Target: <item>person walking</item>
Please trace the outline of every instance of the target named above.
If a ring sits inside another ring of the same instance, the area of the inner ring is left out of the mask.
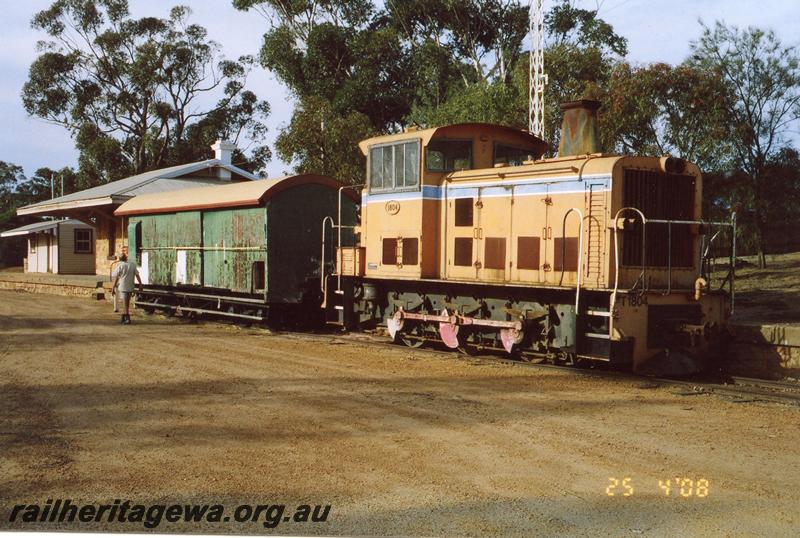
[[[124,312],[121,317],[121,323],[126,324],[131,324],[129,310],[131,295],[134,290],[134,279],[138,281],[140,294],[143,290],[143,284],[139,274],[137,264],[127,261],[127,255],[121,254],[119,257],[120,263],[114,270],[112,274],[115,280],[112,289],[112,294],[120,293],[124,306]]]

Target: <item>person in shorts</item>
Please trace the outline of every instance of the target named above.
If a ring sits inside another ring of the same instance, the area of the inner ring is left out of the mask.
[[[131,324],[129,310],[131,295],[135,289],[134,284],[134,279],[138,281],[140,294],[142,292],[143,286],[142,281],[138,272],[138,268],[135,263],[127,261],[127,255],[121,254],[119,257],[120,262],[111,275],[115,278],[112,290],[112,294],[120,293],[124,306],[124,312],[121,317],[121,323],[126,324]]]

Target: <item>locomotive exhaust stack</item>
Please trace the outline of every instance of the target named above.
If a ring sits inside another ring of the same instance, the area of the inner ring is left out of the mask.
[[[559,146],[559,157],[573,156],[600,153],[600,149],[597,111],[602,106],[598,100],[583,99],[562,104],[563,117],[561,135]]]

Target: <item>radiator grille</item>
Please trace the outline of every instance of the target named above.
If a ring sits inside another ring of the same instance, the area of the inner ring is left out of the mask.
[[[694,176],[665,174],[650,170],[625,169],[624,176],[623,206],[639,208],[648,219],[693,220],[695,192],[695,180]],[[647,224],[646,229],[646,266],[665,267],[669,265],[671,252],[671,263],[673,267],[693,267],[693,238],[689,225],[671,225],[671,241],[668,226],[664,224]],[[638,218],[634,225],[626,228],[623,235],[622,264],[628,266],[641,266],[642,256],[642,226]]]

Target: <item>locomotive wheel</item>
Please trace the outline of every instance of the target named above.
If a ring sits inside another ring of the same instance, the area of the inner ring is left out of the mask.
[[[421,347],[424,343],[424,330],[421,324],[416,324],[407,331],[400,334],[400,340],[407,346],[415,349]]]
[[[464,335],[460,334],[459,337],[459,345],[457,349],[460,353],[469,356],[474,356],[478,354],[478,349],[476,343],[474,342],[475,338],[475,334],[468,334]]]

